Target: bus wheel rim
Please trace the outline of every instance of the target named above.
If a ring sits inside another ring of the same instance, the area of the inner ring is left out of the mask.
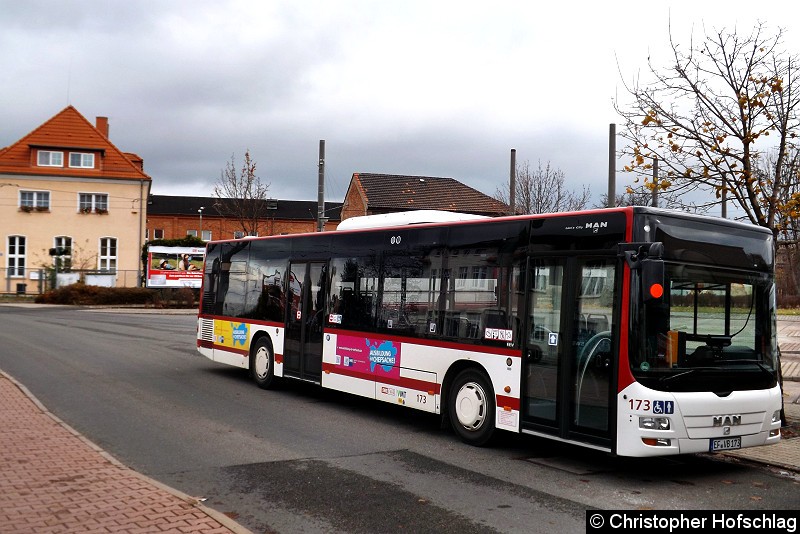
[[[269,353],[266,348],[261,347],[256,351],[255,366],[255,371],[257,376],[262,379],[266,377],[268,373],[269,369],[269,361],[270,363]]]
[[[478,384],[474,382],[468,382],[461,387],[456,395],[455,410],[458,421],[467,430],[474,431],[481,428],[486,419],[487,413],[487,406],[486,395],[482,387]]]

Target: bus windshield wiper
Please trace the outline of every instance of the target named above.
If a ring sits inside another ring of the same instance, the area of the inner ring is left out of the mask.
[[[666,383],[673,380],[684,377],[695,372],[696,369],[689,369],[679,373],[661,377],[659,381],[663,383]]]
[[[753,364],[759,367],[759,369],[768,375],[772,377],[773,372],[767,367],[763,364],[761,360],[755,359],[727,359],[723,360],[719,360],[715,361],[715,364]]]

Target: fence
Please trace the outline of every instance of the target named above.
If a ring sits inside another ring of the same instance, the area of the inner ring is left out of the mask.
[[[90,285],[109,287],[140,287],[141,272],[133,270],[102,271],[98,270],[73,270],[57,273],[51,269],[26,269],[21,276],[16,270],[6,269],[4,283],[0,282],[0,293],[6,294],[27,295],[36,295],[44,293],[52,289],[80,282]]]

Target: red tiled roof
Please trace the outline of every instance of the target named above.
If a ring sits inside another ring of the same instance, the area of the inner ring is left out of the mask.
[[[442,210],[496,216],[508,214],[509,209],[507,205],[452,178],[395,175],[364,173],[353,174],[353,181],[357,180],[367,199],[367,208],[370,213],[381,212],[415,210]]]
[[[149,176],[142,170],[140,161],[136,162],[117,148],[93,125],[74,108],[70,105],[21,139],[8,147],[0,149],[0,174],[22,174],[52,176],[79,176],[84,177],[141,179],[150,180]],[[60,167],[42,167],[35,165],[35,148],[90,151],[99,154],[95,169]]]

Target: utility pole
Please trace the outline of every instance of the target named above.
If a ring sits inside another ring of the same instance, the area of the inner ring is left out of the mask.
[[[516,149],[512,148],[510,153],[509,196],[510,215],[516,215],[515,204],[516,182]]]
[[[608,175],[608,207],[611,208],[615,207],[616,203],[615,195],[616,159],[616,124],[612,122],[609,126],[609,152]]]
[[[654,207],[658,207],[658,189],[659,185],[658,174],[658,158],[654,156],[653,161],[653,184],[651,206]]]
[[[326,219],[325,215],[324,198],[324,182],[325,148],[325,140],[319,140],[319,154],[318,177],[318,205],[317,228],[317,232],[323,232]]]

